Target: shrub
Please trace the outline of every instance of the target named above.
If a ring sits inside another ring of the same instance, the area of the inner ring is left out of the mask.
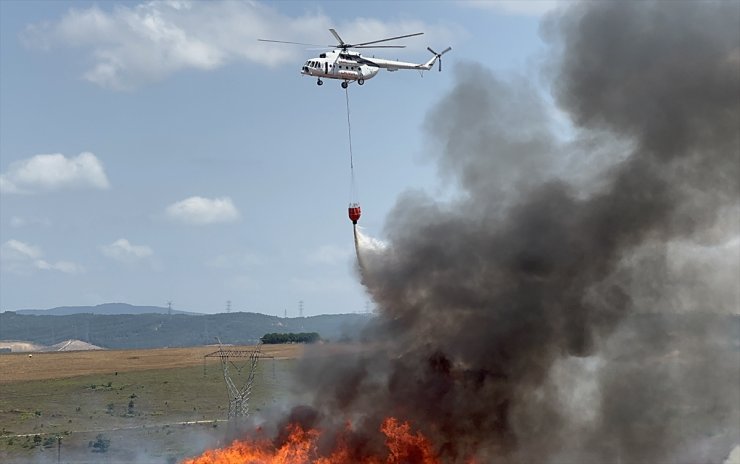
[[[93,452],[106,453],[110,445],[110,439],[106,438],[104,434],[98,434],[95,441],[90,443],[92,443]]]

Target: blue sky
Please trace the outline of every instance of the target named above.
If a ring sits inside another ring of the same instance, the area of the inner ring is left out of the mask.
[[[420,62],[430,58],[426,48],[454,47],[444,58],[443,72],[382,72],[362,87],[350,86],[355,164],[365,233],[382,239],[385,219],[401,192],[418,189],[443,197],[455,189],[438,178],[435,165],[424,155],[424,122],[427,111],[453,86],[457,64],[474,61],[503,74],[533,74],[545,48],[538,31],[539,17],[553,2],[249,2],[116,2],[0,1],[0,6],[0,240],[1,249],[0,310],[123,302],[163,306],[171,299],[175,308],[212,313],[223,311],[228,299],[236,310],[295,316],[301,299],[307,315],[364,311],[369,303],[353,269],[352,229],[346,211],[349,195],[349,161],[344,93],[337,80],[320,87],[299,73],[301,63],[318,53],[299,46],[263,44],[257,38],[331,44],[330,26],[336,28],[346,41],[362,41],[416,32],[426,35],[403,40],[406,50],[372,51],[367,54]]]

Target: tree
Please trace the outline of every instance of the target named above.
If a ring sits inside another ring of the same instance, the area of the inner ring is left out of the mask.
[[[301,343],[315,343],[321,340],[321,338],[319,334],[315,332],[309,333],[269,333],[264,335],[261,339],[264,344]]]

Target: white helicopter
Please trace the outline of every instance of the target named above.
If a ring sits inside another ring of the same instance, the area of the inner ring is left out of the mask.
[[[439,53],[428,47],[427,48],[434,56],[425,63],[415,63],[366,57],[357,52],[348,51],[351,49],[390,48],[406,48],[401,45],[372,45],[378,43],[416,36],[424,34],[422,32],[355,44],[345,43],[334,29],[329,29],[339,43],[335,45],[324,46],[304,43],[264,39],[258,41],[312,46],[324,48],[334,48],[334,50],[319,54],[317,58],[308,59],[301,68],[301,75],[317,77],[317,85],[323,85],[322,78],[342,80],[341,86],[346,89],[349,83],[355,81],[360,85],[364,84],[365,80],[373,78],[383,68],[392,72],[401,69],[406,69],[423,71],[431,69],[435,62],[439,59],[439,71],[441,71],[441,56],[451,50],[451,46]]]

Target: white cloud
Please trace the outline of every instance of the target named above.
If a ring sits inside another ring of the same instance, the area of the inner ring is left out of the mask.
[[[6,173],[0,174],[0,193],[27,193],[46,192],[67,189],[80,189],[84,188],[107,189],[110,185],[101,163],[93,153],[83,152],[77,156],[68,158],[61,154],[41,154],[11,163]]]
[[[53,271],[57,271],[70,274],[82,272],[83,268],[78,264],[68,261],[59,261],[55,263],[51,263],[43,259],[43,253],[40,248],[17,240],[12,239],[5,242],[0,248],[0,263],[3,270],[9,272],[17,274],[28,274],[36,270]]]
[[[49,263],[44,260],[38,260],[35,264],[39,269],[46,270],[54,270],[59,271],[65,273],[77,273],[82,271],[81,267],[75,263],[67,261],[59,261],[53,264]]]
[[[59,20],[28,25],[22,37],[28,45],[48,50],[54,47],[78,47],[90,53],[93,64],[84,74],[84,78],[101,86],[120,90],[133,88],[146,82],[158,81],[175,72],[185,69],[211,70],[235,61],[245,61],[270,66],[292,63],[297,66],[305,60],[306,47],[258,42],[256,38],[262,38],[328,45],[335,41],[327,29],[335,27],[346,41],[360,42],[421,31],[426,32],[428,43],[418,38],[418,50],[423,50],[426,45],[445,47],[450,37],[459,35],[459,28],[441,25],[432,25],[413,20],[384,22],[374,19],[362,18],[337,24],[321,12],[311,12],[293,17],[284,15],[271,6],[255,2],[199,2],[150,2],[132,6],[117,5],[110,12],[97,7],[70,10]]]
[[[153,251],[149,246],[143,245],[133,245],[126,238],[122,238],[115,241],[109,245],[105,245],[100,247],[102,253],[106,256],[115,260],[127,263],[131,263],[153,256]]]
[[[468,0],[462,3],[471,7],[496,11],[501,13],[513,15],[540,16],[573,3],[576,0]]]
[[[193,196],[168,206],[165,213],[168,218],[182,223],[200,225],[218,223],[226,223],[235,221],[239,218],[239,214],[230,197],[226,197],[211,199],[197,196]]]
[[[27,244],[23,242],[12,239],[3,244],[2,247],[3,256],[7,258],[28,259],[34,260],[40,258],[43,254],[40,248]]]

